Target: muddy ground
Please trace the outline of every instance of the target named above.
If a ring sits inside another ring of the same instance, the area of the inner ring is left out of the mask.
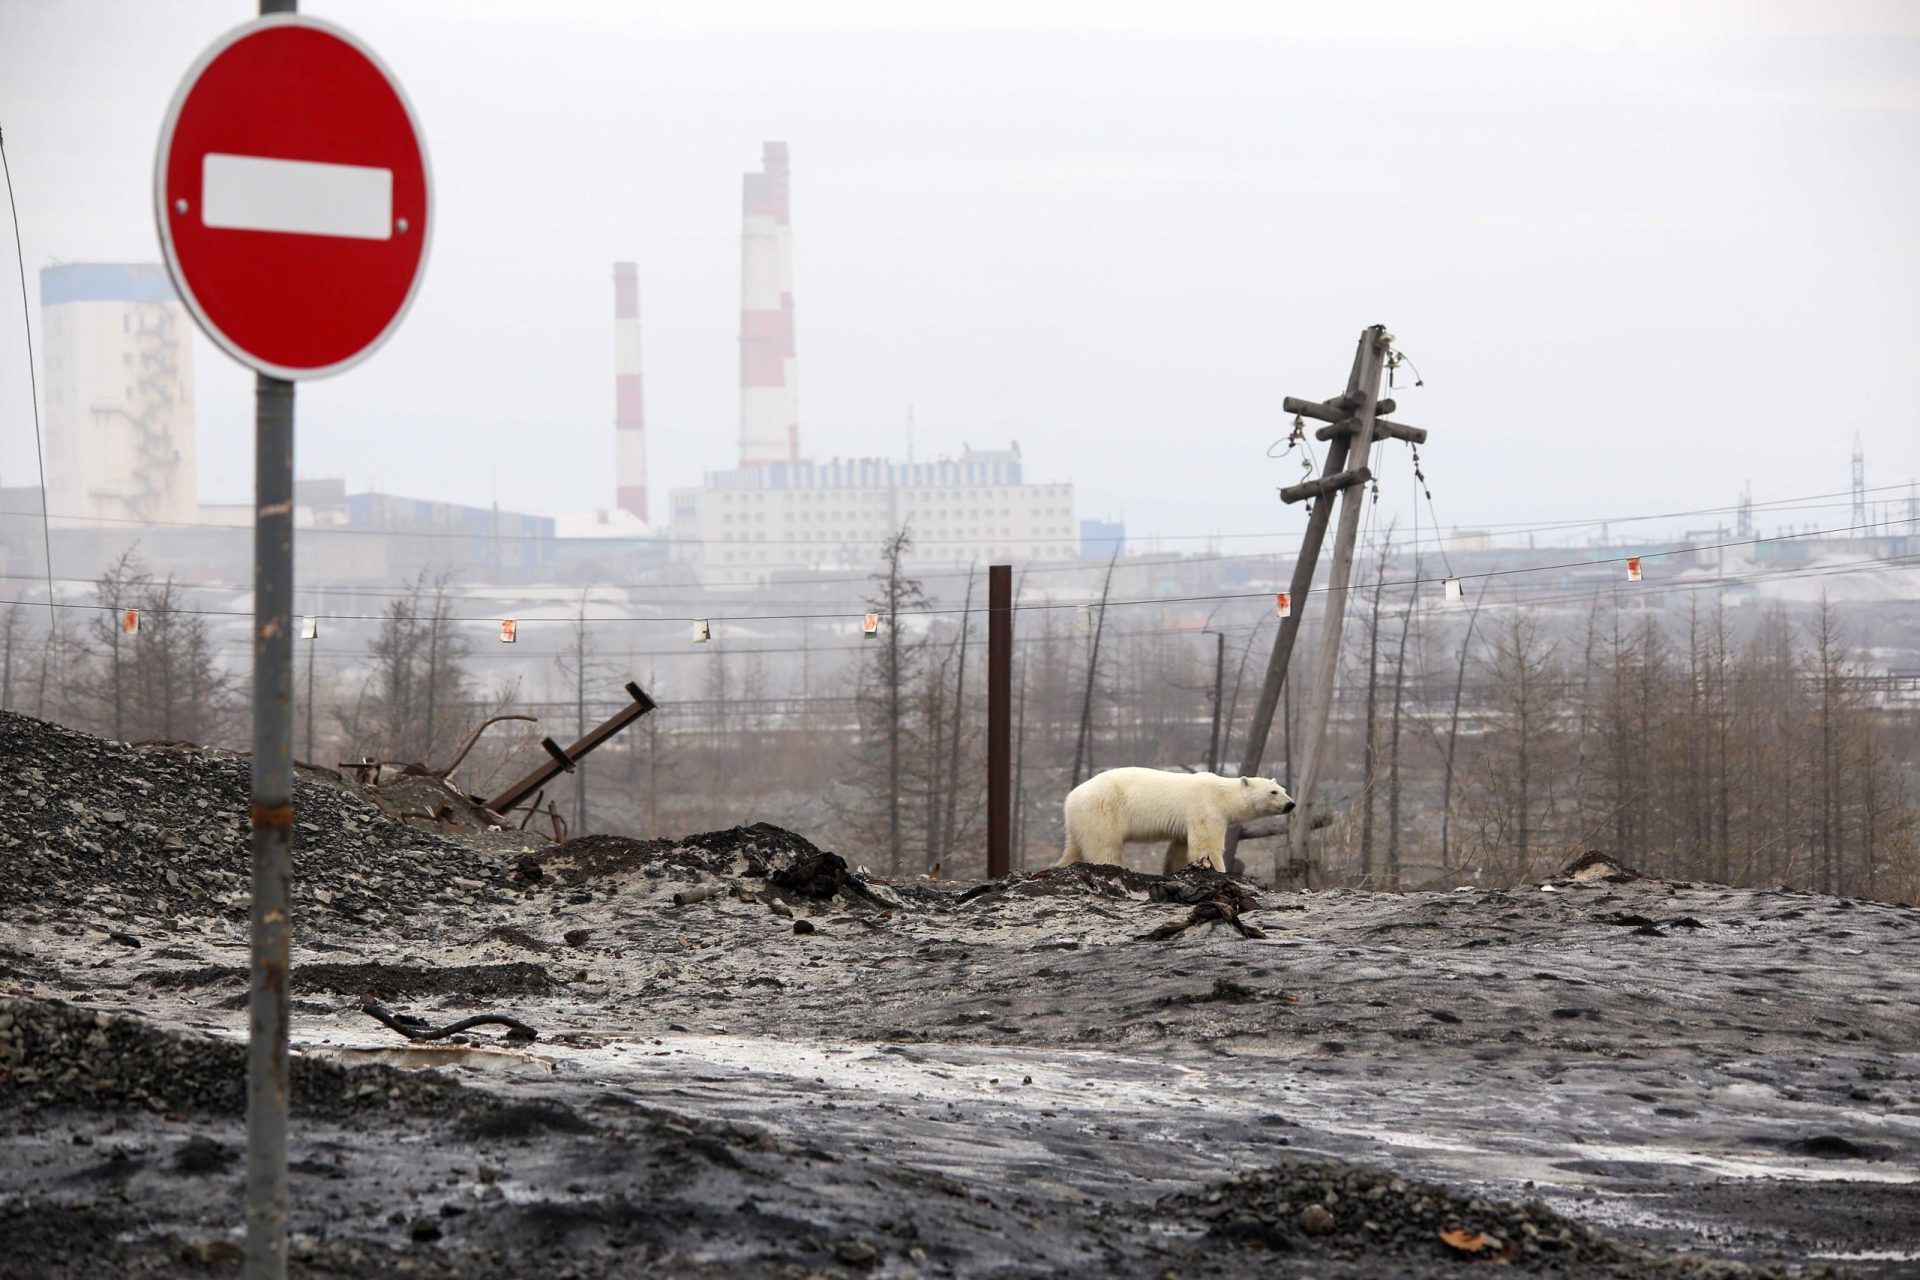
[[[390,820],[337,784],[300,784],[294,1007],[293,1272],[313,1276],[1453,1276],[1495,1260],[1521,1272],[1579,1276],[1920,1273],[1920,910],[1901,905],[1644,880],[1600,864],[1550,883],[1450,894],[1277,893],[1194,870],[1177,879],[1084,867],[985,885],[871,880],[796,835],[761,826],[660,843],[592,837],[532,852],[477,848]],[[0,722],[0,1276],[237,1275],[244,1144],[245,761],[173,749],[128,749],[3,715]],[[411,1043],[362,1011],[368,1001],[436,1025],[498,1011],[538,1030],[530,1043],[488,1026],[448,1042]]]

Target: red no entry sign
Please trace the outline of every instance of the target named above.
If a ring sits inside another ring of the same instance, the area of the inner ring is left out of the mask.
[[[396,81],[368,48],[337,27],[301,15],[273,15],[238,28],[214,43],[188,72],[166,116],[159,139],[154,189],[159,235],[170,272],[189,309],[212,338],[239,360],[270,376],[294,380],[337,373],[369,355],[397,325],[419,284],[432,226],[430,181],[420,129]]]

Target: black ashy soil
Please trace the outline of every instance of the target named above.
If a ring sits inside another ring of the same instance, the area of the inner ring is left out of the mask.
[[[1520,1272],[1577,1276],[1811,1274],[1836,1261],[1863,1274],[1909,1274],[1919,1236],[1920,911],[1884,904],[1653,881],[1601,866],[1539,886],[1459,894],[1272,893],[1196,870],[1175,879],[1086,866],[978,885],[878,881],[797,835],[762,825],[662,842],[590,837],[528,854],[489,851],[416,830],[333,785],[300,789],[295,971],[294,1246],[298,1269],[316,1275],[769,1275],[1452,1276],[1496,1258]],[[0,1152],[0,1276],[237,1274],[245,932],[244,760],[175,749],[133,749],[0,715],[0,758],[23,764],[0,782]],[[413,1044],[361,1012],[371,1000],[435,1026],[500,1011],[538,1028],[531,1044],[478,1028],[453,1043]]]

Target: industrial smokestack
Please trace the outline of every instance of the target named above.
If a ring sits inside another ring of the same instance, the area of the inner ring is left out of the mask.
[[[787,146],[782,142],[764,143],[762,172],[744,174],[742,279],[740,460],[743,466],[798,459],[797,380],[789,214],[789,178]]]
[[[616,402],[615,407],[617,507],[647,520],[646,466],[637,270],[633,262],[614,263],[614,339]]]

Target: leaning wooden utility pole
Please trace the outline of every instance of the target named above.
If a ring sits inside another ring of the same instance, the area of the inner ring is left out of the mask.
[[[1311,597],[1310,591],[1335,494],[1343,494],[1330,578],[1324,641],[1301,735],[1304,758],[1298,776],[1296,816],[1309,820],[1288,822],[1290,852],[1284,867],[1290,876],[1304,877],[1308,869],[1307,838],[1312,826],[1312,798],[1320,767],[1323,739],[1338,667],[1339,641],[1365,484],[1373,477],[1368,465],[1371,442],[1380,435],[1423,444],[1426,432],[1379,418],[1395,406],[1379,400],[1380,382],[1393,338],[1377,324],[1362,333],[1345,393],[1325,403],[1286,397],[1284,411],[1325,423],[1315,437],[1330,444],[1321,477],[1281,490],[1284,503],[1315,499],[1291,585],[1292,608],[1276,639],[1246,743],[1241,776],[1258,775],[1297,634]],[[1238,830],[1230,830],[1228,840],[1229,865],[1237,868]],[[1276,854],[1275,880],[1284,868]]]

